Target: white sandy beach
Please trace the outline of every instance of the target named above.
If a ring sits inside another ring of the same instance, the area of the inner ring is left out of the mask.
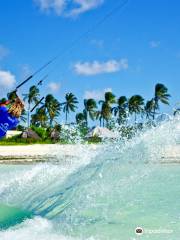
[[[44,144],[39,144],[35,145],[15,146],[0,146],[0,163],[12,162],[14,158],[14,162],[34,162],[39,160],[46,161],[46,159],[51,158],[55,158],[60,155],[69,157],[72,156],[78,157],[81,153],[82,149],[86,150],[95,151],[97,150],[99,146],[94,144],[90,145],[80,145],[80,147],[76,145],[70,145],[72,144],[67,145],[53,144],[55,145],[48,144],[42,145]],[[167,147],[165,152],[162,153],[162,158],[166,163],[166,159],[171,159],[173,163],[174,162],[180,161],[180,145],[179,145],[171,147]]]
[[[68,144],[64,145],[58,144],[34,144],[32,145],[12,146],[0,146],[0,156],[24,156],[28,155],[35,156],[39,155],[43,156],[48,155],[56,155],[56,154],[61,152],[62,154],[73,155],[78,155],[78,151],[76,150],[80,147],[79,146],[85,147],[90,149],[95,150],[98,148],[98,145],[93,144],[87,145],[83,145],[85,144],[80,145],[79,144],[77,149],[77,145],[73,144]],[[180,155],[180,145],[176,145],[178,146],[169,147],[166,148],[168,156],[174,157],[178,155]]]
[[[29,155],[34,156],[40,155],[38,156],[43,156],[47,155],[54,156],[59,153],[62,153],[62,155],[66,154],[67,155],[78,155],[79,153],[80,152],[76,150],[80,148],[78,147],[81,146],[83,148],[95,150],[97,149],[98,145],[92,144],[89,145],[79,144],[77,149],[77,145],[73,144],[68,144],[64,145],[60,144],[35,144],[33,145],[12,146],[0,146],[0,156],[31,156]]]
[[[82,154],[82,150],[86,150],[95,151],[97,150],[98,146],[93,144],[89,145],[77,145],[79,146],[75,145],[67,144],[69,145],[51,144],[34,144],[36,145],[15,146],[0,146],[0,163],[6,163],[10,162],[19,163],[23,162],[24,163],[28,162],[45,161],[48,159],[58,157],[59,155],[67,157],[77,157]]]
[[[52,155],[56,155],[57,150],[62,150],[60,151],[65,152],[68,154],[72,150],[72,146],[71,145],[67,145],[67,146],[62,145],[40,144],[34,145],[16,146],[0,146],[0,156],[39,156]]]

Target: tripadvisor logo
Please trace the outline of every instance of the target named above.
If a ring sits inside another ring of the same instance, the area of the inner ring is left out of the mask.
[[[138,226],[135,230],[135,233],[138,235],[142,235],[143,233],[143,228],[139,227]]]

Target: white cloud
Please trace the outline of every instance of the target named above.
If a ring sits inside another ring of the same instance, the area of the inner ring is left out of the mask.
[[[151,41],[149,44],[151,48],[158,48],[160,45],[160,41]]]
[[[59,90],[61,86],[60,84],[55,82],[52,82],[48,84],[49,89],[53,92],[55,92],[59,91]]]
[[[72,16],[76,16],[83,13],[88,11],[92,9],[94,9],[100,6],[104,1],[105,0],[73,0],[74,3],[78,5],[78,7],[76,7],[70,11],[68,15]]]
[[[0,60],[1,60],[7,56],[9,55],[9,49],[8,49],[2,45],[0,45]]]
[[[7,95],[7,91],[12,90],[15,85],[16,81],[15,77],[11,72],[7,71],[0,70],[0,95],[3,97]]]
[[[55,14],[60,16],[61,15],[73,17],[88,11],[92,9],[96,8],[101,5],[104,1],[105,0],[34,0],[34,1],[41,11],[48,13],[50,12],[54,12]]]
[[[60,15],[61,15],[65,7],[66,1],[64,0],[34,0],[37,5],[38,7],[39,5],[40,10],[44,12],[55,12],[55,14]]]
[[[104,96],[105,92],[112,92],[112,89],[111,88],[107,88],[103,90],[95,90],[89,91],[85,91],[84,96],[85,99],[87,99],[94,98],[92,99],[99,100],[104,99]]]
[[[119,71],[128,69],[128,60],[126,59],[122,59],[118,61],[116,60],[111,60],[104,62],[100,62],[96,61],[92,62],[85,62],[83,63],[79,62],[74,65],[74,69],[77,74],[82,75],[88,76],[93,75],[101,74],[106,73],[112,73],[117,72]]]
[[[8,71],[4,71],[0,70],[0,87],[7,89],[11,89],[15,84],[16,83],[15,76]]]

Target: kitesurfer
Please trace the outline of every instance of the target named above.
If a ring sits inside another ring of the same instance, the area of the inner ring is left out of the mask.
[[[24,108],[24,104],[19,97],[16,97],[15,101],[12,104],[9,108],[9,110],[6,105],[7,104],[0,104],[0,138],[4,137],[6,134],[8,130],[15,129],[19,122],[19,120],[18,120],[21,115]]]

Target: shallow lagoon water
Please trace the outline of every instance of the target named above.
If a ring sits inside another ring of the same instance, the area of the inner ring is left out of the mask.
[[[166,149],[172,149],[178,146],[179,136],[179,120],[173,120],[158,127],[159,128],[149,130],[132,140],[123,144],[119,142],[113,143],[108,143],[98,146],[97,151],[92,152],[88,146],[77,145],[77,149],[81,148],[81,154],[71,159],[63,158],[59,152],[59,161],[44,164],[32,165],[4,165],[0,166],[0,203],[6,206],[4,211],[8,211],[7,206],[15,208],[22,212],[28,213],[27,218],[18,223],[14,221],[12,216],[8,228],[0,230],[0,239],[5,240],[19,240],[23,239],[30,240],[42,240],[50,239],[54,240],[69,239],[90,239],[133,240],[137,239],[178,240],[180,235],[180,208],[179,204],[180,194],[180,168],[179,159],[166,158]],[[135,231],[136,227],[141,227],[145,232],[140,236],[136,236]]]

